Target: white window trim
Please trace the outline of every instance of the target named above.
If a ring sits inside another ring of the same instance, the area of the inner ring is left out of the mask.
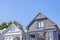
[[[38,21],[38,27],[44,27],[44,21]]]

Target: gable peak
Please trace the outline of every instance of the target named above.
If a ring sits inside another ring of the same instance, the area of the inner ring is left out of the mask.
[[[42,13],[40,11],[37,16],[36,15],[35,20],[38,19],[48,18]]]

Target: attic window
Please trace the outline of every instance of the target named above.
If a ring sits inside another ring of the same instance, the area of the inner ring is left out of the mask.
[[[14,28],[16,27],[12,26],[9,32],[12,32],[16,29]]]
[[[13,27],[12,25],[11,31],[13,32],[15,29],[14,25]]]
[[[38,27],[44,27],[44,22],[42,21],[38,21]]]

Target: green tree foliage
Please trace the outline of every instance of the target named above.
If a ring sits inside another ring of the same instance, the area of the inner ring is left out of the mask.
[[[17,26],[18,24],[15,20],[13,23]]]
[[[21,29],[23,30],[22,25],[15,21],[13,23]]]
[[[7,28],[7,23],[6,22],[2,22],[2,24],[0,26],[0,30],[5,29],[3,28]]]
[[[8,26],[9,26],[13,23],[12,22],[13,21],[8,22]]]
[[[7,28],[13,23],[14,24],[21,29],[23,29],[22,26],[22,25],[15,21],[11,22],[13,21],[11,21],[7,23],[6,22],[2,22],[0,25],[0,30],[5,29],[3,28]]]

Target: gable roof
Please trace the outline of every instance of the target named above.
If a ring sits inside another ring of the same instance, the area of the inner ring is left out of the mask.
[[[8,30],[9,32],[9,29],[13,26],[17,27],[21,30],[23,30],[19,28],[19,26],[14,25],[16,24],[11,24],[7,29],[2,32],[2,34],[5,34]]]
[[[51,21],[51,22],[55,24],[54,26],[58,27],[57,26],[57,24],[56,24],[48,18],[43,14],[42,13],[38,13],[37,15],[30,23],[26,28],[28,30],[31,24],[33,24],[36,20],[40,20],[47,19]]]

